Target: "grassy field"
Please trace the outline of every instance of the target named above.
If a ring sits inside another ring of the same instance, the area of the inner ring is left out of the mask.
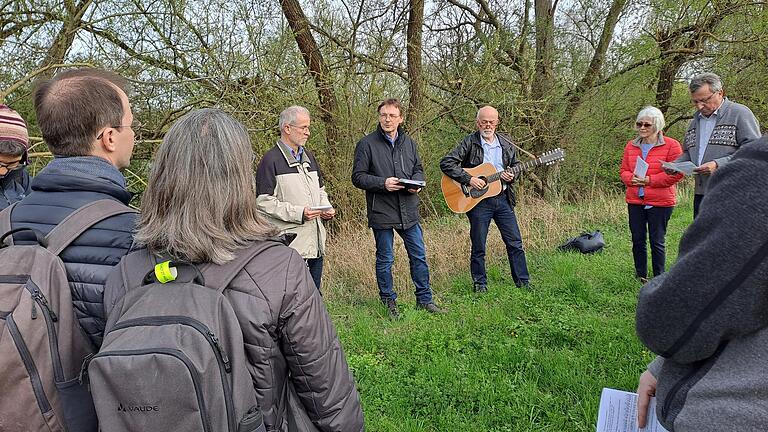
[[[415,310],[404,250],[397,250],[396,285],[404,318],[396,323],[389,320],[377,297],[373,275],[372,236],[360,228],[339,236],[332,247],[352,246],[357,252],[351,262],[331,261],[326,299],[360,389],[368,431],[594,431],[601,388],[606,387],[633,390],[644,366],[653,356],[637,341],[634,330],[635,301],[640,285],[633,277],[630,238],[622,196],[605,196],[588,205],[551,207],[531,200],[519,208],[534,290],[524,291],[513,286],[497,230],[490,231],[489,293],[482,295],[471,294],[468,261],[467,219],[458,216],[426,225],[427,243],[436,300],[450,311],[446,315],[434,316]],[[602,229],[608,246],[602,253],[590,256],[555,251],[557,243],[585,229]],[[667,240],[667,266],[674,262],[680,237],[692,218],[691,199],[684,192],[669,225]]]

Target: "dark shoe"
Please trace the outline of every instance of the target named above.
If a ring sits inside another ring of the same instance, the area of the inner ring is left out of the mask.
[[[479,293],[487,293],[487,286],[485,285],[474,285],[474,292]]]
[[[421,309],[426,311],[430,313],[437,313],[442,314],[447,313],[447,310],[439,308],[434,302],[429,302],[431,303],[417,303],[417,309]]]
[[[526,290],[531,291],[532,289],[532,287],[529,281],[525,280],[527,281],[522,281],[515,285],[519,288],[522,288]]]
[[[394,320],[398,320],[401,318],[398,307],[396,303],[395,299],[382,299],[382,301],[387,308],[391,319]]]

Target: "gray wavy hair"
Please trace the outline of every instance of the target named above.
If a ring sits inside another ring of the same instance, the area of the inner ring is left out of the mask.
[[[689,84],[689,90],[691,93],[695,92],[704,85],[707,84],[709,85],[710,89],[713,93],[719,92],[723,86],[721,78],[717,74],[706,72],[708,73],[702,73],[693,77]]]
[[[242,248],[252,241],[275,235],[278,231],[257,214],[255,198],[255,179],[253,173],[253,153],[247,131],[243,125],[220,110],[212,109],[200,109],[189,113],[177,120],[168,131],[155,155],[146,191],[143,196],[136,240],[138,244],[147,246],[152,253],[196,263],[209,262],[222,264],[233,259],[237,250]]]

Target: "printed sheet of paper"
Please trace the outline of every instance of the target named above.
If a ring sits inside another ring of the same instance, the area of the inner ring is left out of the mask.
[[[639,429],[637,423],[637,401],[638,395],[635,393],[612,389],[605,387],[602,391],[599,409],[596,432],[667,432],[665,428],[659,424],[656,415],[656,398],[651,398],[648,411],[648,421],[645,428]]]
[[[662,162],[662,167],[665,168],[688,175],[694,174],[693,171],[697,166],[693,162],[689,161],[676,163],[672,162]]]
[[[634,172],[635,177],[641,178],[641,179],[645,177],[649,166],[648,163],[639,156],[638,155]]]

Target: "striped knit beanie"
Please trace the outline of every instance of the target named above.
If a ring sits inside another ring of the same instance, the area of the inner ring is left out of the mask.
[[[10,141],[17,142],[23,145],[25,149],[29,148],[29,138],[26,123],[22,117],[15,111],[5,105],[0,104],[0,141]],[[26,149],[23,156],[23,160],[26,160],[27,155]]]

